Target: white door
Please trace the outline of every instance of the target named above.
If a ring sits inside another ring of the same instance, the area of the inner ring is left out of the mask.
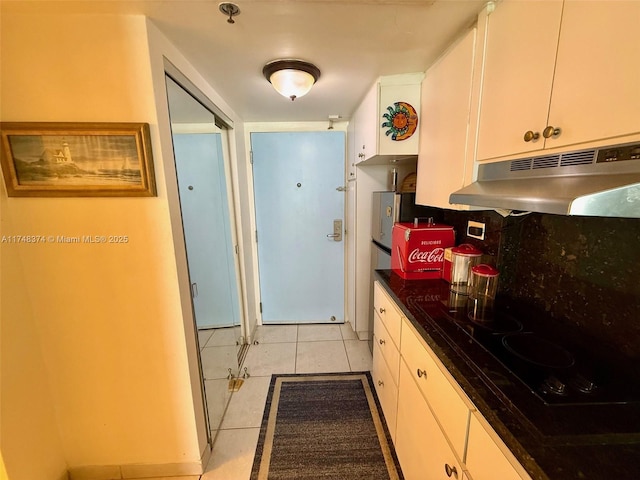
[[[345,132],[288,132],[284,133],[255,133],[251,134],[261,304],[263,323],[344,323],[344,240],[333,236],[336,232],[343,237],[344,191],[337,188],[344,185],[345,157]]]

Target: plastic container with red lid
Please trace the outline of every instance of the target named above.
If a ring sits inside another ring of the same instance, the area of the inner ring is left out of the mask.
[[[471,268],[479,264],[481,260],[482,252],[477,248],[470,244],[461,244],[451,249],[451,291],[464,295],[468,295],[468,286]]]

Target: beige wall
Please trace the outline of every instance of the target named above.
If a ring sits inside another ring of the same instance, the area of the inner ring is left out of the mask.
[[[3,14],[1,20],[0,120],[5,121],[59,121],[150,122],[159,196],[152,198],[8,198],[2,190],[2,234],[58,236],[95,235],[128,235],[127,244],[2,244],[2,454],[10,480],[56,479],[66,462],[70,467],[141,464],[180,464],[198,467],[206,445],[201,399],[199,395],[194,333],[185,317],[178,287],[180,265],[176,265],[171,211],[174,192],[166,190],[165,172],[171,159],[165,137],[164,110],[156,112],[156,103],[163,93],[158,74],[158,58],[167,42],[156,29],[142,17],[119,16]],[[6,422],[8,408],[12,407],[12,422]],[[176,51],[174,62],[183,61]]]
[[[53,400],[37,327],[26,289],[26,283],[20,263],[18,244],[0,243],[0,316],[2,320],[0,327],[0,431],[2,454],[11,477],[2,477],[8,473],[2,472],[1,479],[22,480],[39,478],[57,480],[65,477],[67,467],[53,407]],[[11,236],[15,231],[8,213],[6,193],[3,183],[0,189],[0,231],[2,236]],[[24,448],[29,445],[41,445],[47,448]]]

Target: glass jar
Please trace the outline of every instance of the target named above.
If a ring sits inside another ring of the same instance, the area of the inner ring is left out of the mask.
[[[489,321],[493,319],[493,309],[497,288],[499,272],[492,266],[485,264],[480,264],[471,268],[471,273],[468,290],[469,291],[468,314],[471,319],[477,321]]]

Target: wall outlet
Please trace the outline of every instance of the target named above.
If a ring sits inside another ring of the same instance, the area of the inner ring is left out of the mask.
[[[472,221],[468,221],[467,232],[467,236],[473,238],[481,240],[485,240],[485,223],[478,222]]]

